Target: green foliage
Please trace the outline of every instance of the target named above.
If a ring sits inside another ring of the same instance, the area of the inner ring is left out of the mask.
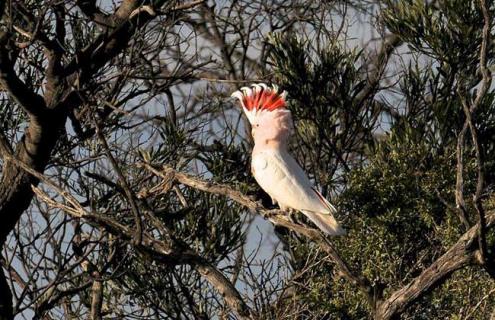
[[[289,107],[294,116],[297,133],[294,145],[294,149],[301,161],[321,185],[335,187],[341,184],[340,173],[359,163],[364,145],[372,139],[371,132],[378,120],[376,107],[368,97],[356,98],[366,85],[360,63],[361,51],[346,49],[336,40],[323,49],[312,48],[309,41],[303,41],[291,36],[274,35],[271,39],[272,48],[270,52],[277,83],[288,92],[290,103]],[[356,162],[344,159],[345,155],[354,155]]]
[[[455,207],[457,138],[466,120],[462,102],[475,100],[479,83],[479,51],[483,21],[477,1],[437,1],[433,6],[426,1],[406,1],[386,1],[387,7],[381,12],[384,25],[412,49],[402,64],[397,67],[397,85],[385,105],[396,113],[384,115],[391,120],[385,134],[375,130],[372,115],[381,114],[380,106],[356,99],[364,85],[359,51],[346,49],[333,42],[322,50],[313,50],[309,43],[292,38],[274,37],[272,54],[277,78],[293,99],[290,107],[295,117],[299,134],[294,150],[305,150],[299,154],[300,162],[316,161],[308,167],[326,165],[348,138],[345,134],[346,124],[352,123],[353,130],[359,129],[360,149],[341,148],[341,154],[348,155],[351,150],[365,160],[345,170],[343,191],[338,198],[338,207],[348,232],[346,237],[333,240],[343,258],[351,268],[369,279],[377,294],[386,297],[412,280],[454,244],[465,231]],[[309,272],[307,264],[317,247],[312,244],[297,238],[292,240],[293,267],[297,276],[296,297],[309,306],[312,318],[323,318],[330,315],[340,319],[369,319],[370,308],[361,294],[331,266],[319,263]],[[489,295],[494,283],[482,269],[474,267],[457,272],[432,292],[423,297],[401,315],[401,319],[460,319],[467,316],[484,320],[495,306],[495,299]],[[487,198],[491,197],[494,181],[494,93],[489,91],[481,102],[475,120],[483,156]],[[471,199],[475,189],[477,174],[473,143],[468,133],[464,153],[464,189],[470,221],[478,221]],[[333,142],[337,148],[325,150],[327,139]],[[484,201],[485,209],[493,208],[489,201]],[[488,235],[490,244],[495,234],[492,230]],[[484,301],[474,308],[473,301]],[[320,149],[328,153],[322,158]],[[492,15],[494,6],[490,3]]]
[[[338,206],[342,212],[348,213],[345,224],[350,233],[344,238],[335,240],[344,260],[370,280],[377,290],[385,289],[385,295],[409,282],[458,240],[462,233],[463,228],[456,213],[447,209],[439,198],[454,204],[453,192],[456,178],[451,172],[456,163],[449,153],[442,155],[435,154],[425,140],[420,139],[414,129],[402,125],[394,128],[386,140],[370,149],[369,164],[349,173],[347,190],[340,196]],[[472,302],[462,298],[470,296],[471,301],[479,301],[490,291],[490,277],[478,268],[472,268],[455,275],[439,289],[424,298],[403,315],[402,319],[453,319],[464,309],[468,309]],[[299,287],[300,297],[322,313],[329,312],[342,318],[357,319],[367,319],[369,310],[362,294],[356,292],[356,288],[346,280],[340,278],[330,266],[319,266],[315,272],[318,276],[306,277],[304,287]],[[311,243],[294,243],[296,260],[307,261],[303,258],[313,250]],[[495,306],[493,302],[473,312],[476,319],[483,319],[483,314]],[[469,166],[471,182],[475,179],[473,162]],[[294,268],[298,270],[304,266],[295,264]],[[326,303],[321,303],[323,295]],[[303,288],[311,288],[310,292]],[[472,289],[475,282],[476,290]]]
[[[426,1],[418,0],[394,1],[386,0],[387,7],[382,13],[383,21],[388,29],[398,35],[414,50],[437,59],[453,68],[468,67],[467,71],[473,75],[477,64],[483,21],[482,14],[477,1],[453,0],[445,0],[435,1],[434,5]]]
[[[354,118],[362,112],[361,107],[353,103],[355,97],[365,85],[365,80],[361,76],[359,64],[360,52],[356,50],[346,50],[336,41],[323,50],[310,49],[309,43],[303,42],[294,37],[285,38],[279,35],[272,37],[273,48],[271,52],[271,58],[275,67],[275,76],[281,87],[287,90],[294,105],[292,110],[296,119],[306,119],[316,121],[329,121],[330,123],[339,122],[339,116],[344,116],[343,110],[345,110],[349,121]]]

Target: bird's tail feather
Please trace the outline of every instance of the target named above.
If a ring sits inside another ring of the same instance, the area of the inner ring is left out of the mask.
[[[317,213],[309,211],[302,211],[319,229],[328,234],[332,236],[336,236],[345,235],[346,232],[335,219],[332,214],[325,214]]]

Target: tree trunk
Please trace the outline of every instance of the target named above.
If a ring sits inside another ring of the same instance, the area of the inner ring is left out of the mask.
[[[0,271],[0,320],[9,320],[13,319],[13,314],[12,297],[10,289],[6,280],[5,273],[4,275],[3,269],[1,273]]]

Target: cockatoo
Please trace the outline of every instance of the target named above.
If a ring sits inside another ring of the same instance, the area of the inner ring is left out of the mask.
[[[252,173],[255,179],[262,189],[269,194],[272,200],[276,201],[282,210],[293,209],[300,211],[305,215],[323,231],[330,235],[342,235],[346,233],[333,216],[336,210],[313,185],[305,173],[288,151],[287,147],[288,139],[293,130],[293,124],[291,113],[286,107],[286,91],[279,94],[277,86],[269,87],[264,83],[254,84],[250,87],[244,87],[233,93],[232,97],[239,99],[241,106],[251,125],[254,144],[251,163]]]

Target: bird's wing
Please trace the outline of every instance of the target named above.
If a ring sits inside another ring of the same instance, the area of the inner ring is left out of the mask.
[[[317,190],[313,186],[304,171],[288,153],[275,150],[266,150],[253,155],[252,163],[253,175],[260,186],[273,198],[282,205],[303,211],[308,211],[325,214],[333,213],[335,210]]]

